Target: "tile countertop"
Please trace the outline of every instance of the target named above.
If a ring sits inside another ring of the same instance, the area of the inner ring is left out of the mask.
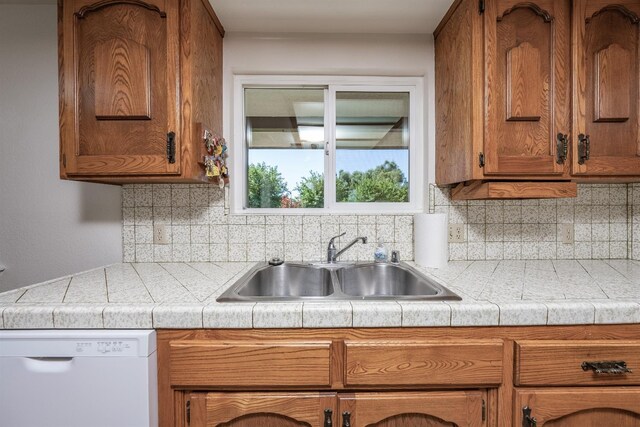
[[[464,298],[460,302],[359,301],[256,303],[216,303],[216,298],[252,267],[255,263],[162,263],[116,264],[0,294],[0,329],[100,328],[116,329],[133,328],[290,328],[377,327],[551,325],[640,323],[640,262],[625,260],[555,260],[551,261],[468,261],[450,262],[446,269],[420,269]]]

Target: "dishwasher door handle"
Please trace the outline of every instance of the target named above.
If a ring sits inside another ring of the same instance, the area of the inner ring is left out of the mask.
[[[42,373],[60,373],[67,372],[71,369],[74,357],[26,357],[22,359],[25,367],[28,371]]]

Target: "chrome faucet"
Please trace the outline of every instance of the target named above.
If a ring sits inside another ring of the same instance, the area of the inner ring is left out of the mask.
[[[329,242],[327,250],[327,263],[335,263],[338,257],[359,241],[362,241],[363,245],[367,243],[367,237],[358,237],[349,243],[342,249],[338,251],[333,241],[337,238],[344,236],[346,232],[336,236],[332,237]]]

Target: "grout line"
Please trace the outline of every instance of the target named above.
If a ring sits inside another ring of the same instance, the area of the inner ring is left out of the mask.
[[[62,301],[64,303],[69,289],[74,277],[75,276],[73,276],[69,278],[69,281],[66,288],[63,296]]]
[[[103,271],[105,287],[107,303],[109,303],[109,289],[107,275],[106,268],[104,268]]]

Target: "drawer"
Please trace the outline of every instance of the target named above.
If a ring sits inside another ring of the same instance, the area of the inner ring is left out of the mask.
[[[496,385],[502,383],[503,346],[500,340],[482,340],[484,341],[445,342],[439,341],[429,342],[425,341],[415,342],[345,342],[345,361],[346,367],[345,386],[426,386],[461,385]]]
[[[640,384],[640,341],[517,341],[515,345],[515,385],[531,386],[554,385],[635,385]],[[617,362],[622,360],[633,373],[598,373],[586,366],[587,370],[582,369],[583,363],[602,362]]]
[[[170,345],[170,380],[172,386],[182,387],[233,388],[260,387],[330,387],[330,355],[331,341],[311,342],[223,342],[201,341],[172,341]]]

